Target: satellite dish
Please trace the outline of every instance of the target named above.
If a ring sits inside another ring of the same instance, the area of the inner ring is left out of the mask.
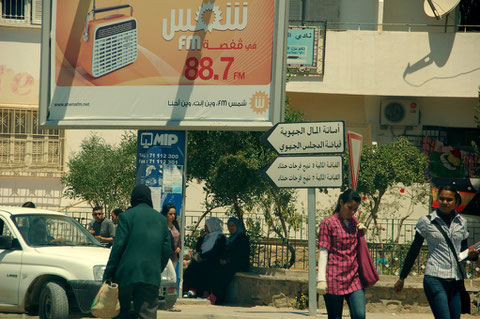
[[[460,0],[425,0],[424,3],[424,10],[427,16],[432,17],[434,17],[439,20],[440,19],[445,15],[452,11],[455,7],[459,4]]]

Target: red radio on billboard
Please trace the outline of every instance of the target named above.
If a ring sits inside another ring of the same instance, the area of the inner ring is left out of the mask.
[[[95,6],[87,15],[85,23],[85,29],[82,38],[80,50],[79,63],[87,73],[96,78],[124,67],[132,63],[137,59],[138,53],[137,28],[137,22],[133,15],[133,7],[129,5],[114,6],[96,9]],[[130,7],[130,16],[122,14],[115,14],[96,20],[94,14],[98,13],[116,10]],[[94,18],[90,21],[91,15]]]

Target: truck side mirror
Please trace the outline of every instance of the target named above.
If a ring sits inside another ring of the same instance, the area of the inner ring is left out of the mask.
[[[0,249],[10,249],[12,248],[12,244],[13,240],[11,236],[0,236]]]

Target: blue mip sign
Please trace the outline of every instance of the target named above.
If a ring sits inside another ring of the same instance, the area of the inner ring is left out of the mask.
[[[152,199],[155,209],[160,211],[164,204],[174,204],[179,215],[182,207],[185,157],[186,135],[184,131],[162,131],[138,130],[136,184],[144,184],[150,187],[152,194]]]

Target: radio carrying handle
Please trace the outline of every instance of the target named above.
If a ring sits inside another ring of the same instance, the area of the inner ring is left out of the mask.
[[[95,7],[95,0],[94,0],[93,5],[93,10],[92,10],[87,14],[85,22],[85,29],[83,37],[84,41],[88,41],[88,27],[89,19],[92,14],[95,20],[95,14],[119,9],[130,8],[130,15],[133,16],[133,8],[132,6],[127,4],[125,5],[114,6],[97,9]]]

